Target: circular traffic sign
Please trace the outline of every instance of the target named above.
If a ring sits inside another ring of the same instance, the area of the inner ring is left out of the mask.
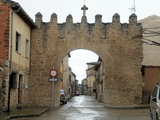
[[[55,77],[59,74],[58,73],[56,69],[52,69],[51,71],[50,69],[50,75],[51,77]]]

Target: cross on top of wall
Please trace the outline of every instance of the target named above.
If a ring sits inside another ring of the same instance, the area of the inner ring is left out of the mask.
[[[88,6],[87,8],[85,4],[81,9],[82,11],[83,9],[83,16],[86,16],[86,10],[88,10]]]

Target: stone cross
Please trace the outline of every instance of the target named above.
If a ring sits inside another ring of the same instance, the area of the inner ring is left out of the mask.
[[[88,10],[88,6],[87,8],[85,4],[81,9],[82,11],[83,9],[83,16],[86,16],[86,10]]]

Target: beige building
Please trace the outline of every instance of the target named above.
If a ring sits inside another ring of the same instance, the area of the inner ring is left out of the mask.
[[[62,90],[63,88],[65,92],[68,93],[68,83],[70,71],[69,64],[69,57],[71,57],[69,53],[63,58],[62,65],[62,80],[61,78],[62,82],[61,81]]]
[[[94,66],[98,63],[94,62],[90,62],[92,63],[87,63],[88,67],[87,71],[86,69],[87,79],[86,77],[87,81],[87,95],[94,96],[95,96],[95,92],[94,91],[95,87],[94,84],[96,72],[94,68]]]
[[[26,106],[28,103],[28,87],[29,89],[28,82],[28,78],[31,73],[30,72],[30,59],[31,61],[30,54],[30,50],[31,30],[34,28],[36,28],[36,26],[32,20],[26,13],[22,7],[17,3],[12,1],[10,2],[5,2],[7,3],[0,1],[0,5],[4,4],[4,12],[2,8],[1,9],[1,13],[6,12],[6,8],[8,13],[8,15],[7,13],[9,19],[8,23],[8,38],[10,39],[4,39],[4,41],[9,41],[9,43],[8,50],[6,48],[2,48],[3,50],[4,51],[9,51],[8,57],[9,58],[5,60],[5,62],[1,64],[0,77],[0,80],[6,88],[2,88],[3,93],[5,93],[3,97],[2,106],[3,109],[9,111],[10,109],[14,109],[18,107]],[[7,27],[5,29],[3,25],[3,29],[7,31]],[[2,64],[6,64],[5,68]],[[1,62],[3,57],[1,55]],[[5,75],[5,76],[2,75],[6,74]]]
[[[81,91],[83,95],[85,95],[85,91],[87,91],[87,79],[83,79],[81,83],[82,87],[82,90]]]
[[[142,72],[144,84],[143,91],[143,103],[148,103],[149,101],[150,95],[153,88],[156,83],[160,83],[160,57],[159,53],[160,49],[160,16],[153,15],[139,21],[139,23],[142,23],[143,29],[143,54],[144,58],[142,62]]]
[[[68,85],[68,98],[71,99],[74,95],[75,91],[76,79],[76,75],[73,73],[71,68],[70,67],[70,71],[67,87]]]
[[[98,101],[103,102],[103,98],[104,94],[103,96],[104,92],[104,84],[103,84],[105,79],[104,74],[105,73],[104,68],[104,64],[102,60],[100,59],[102,58],[99,58],[96,65],[95,64],[94,68],[96,72],[96,79],[94,83],[96,90],[96,97]]]
[[[78,80],[75,80],[75,91],[73,92],[78,91],[79,91],[80,94],[80,90]]]
[[[64,89],[64,90],[68,96],[68,100],[69,99],[74,95],[75,89],[75,82],[76,76],[72,71],[72,70],[69,66],[69,58],[71,57],[69,52],[64,58],[62,62],[61,61],[60,70],[60,88],[63,89]]]

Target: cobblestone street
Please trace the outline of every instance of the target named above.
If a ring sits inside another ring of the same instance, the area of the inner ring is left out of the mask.
[[[81,95],[82,96],[76,96],[71,99],[71,101],[70,99],[66,105],[62,105],[61,108],[57,109],[52,109],[38,117],[28,118],[19,118],[15,120],[149,120],[149,110],[148,108],[144,109],[116,109],[104,108],[103,104],[99,102],[93,97],[89,96],[85,96]]]

